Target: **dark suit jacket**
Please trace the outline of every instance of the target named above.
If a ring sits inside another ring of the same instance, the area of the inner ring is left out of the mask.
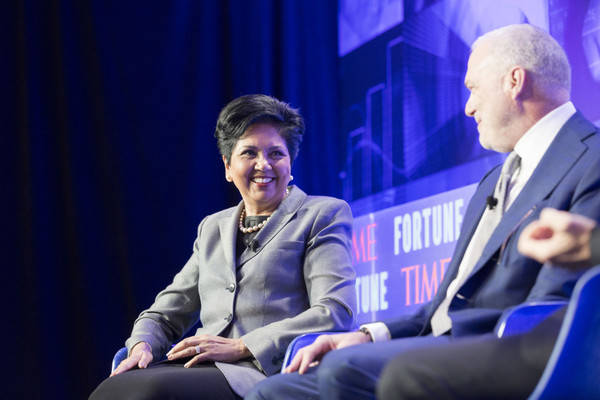
[[[544,207],[551,207],[584,215],[600,221],[600,136],[598,129],[577,112],[560,130],[527,183],[505,214],[487,244],[478,263],[450,306],[449,315],[452,321],[452,336],[461,336],[491,332],[500,315],[506,308],[528,301],[568,299],[576,280],[583,272],[543,265],[521,255],[517,249],[517,240],[522,229],[530,222],[537,218]],[[433,313],[444,298],[449,284],[456,276],[460,262],[486,205],[485,198],[493,192],[500,173],[500,165],[490,171],[481,181],[466,210],[462,228],[448,271],[434,299],[413,315],[385,322],[394,338],[431,333],[430,320]]]

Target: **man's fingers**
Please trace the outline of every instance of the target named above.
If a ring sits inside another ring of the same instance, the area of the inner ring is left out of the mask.
[[[548,226],[552,229],[558,231],[562,231],[574,233],[581,233],[593,229],[595,225],[595,221],[579,214],[575,214],[565,211],[548,208],[542,210],[540,216],[540,220],[543,224]]]
[[[519,250],[525,255],[536,260],[541,263],[545,263],[558,254],[558,250],[554,241],[544,241],[540,241],[526,242],[523,246],[519,246]]]
[[[536,225],[531,228],[534,228],[530,231],[529,236],[531,239],[538,240],[543,240],[550,239],[554,236],[554,231],[550,228],[546,226],[542,226],[540,223],[540,225]]]
[[[548,247],[553,245],[554,241],[552,240],[554,233],[552,230],[543,225],[538,221],[534,221],[524,228],[518,241],[518,250],[524,255],[535,259],[540,262],[545,262],[548,258]]]
[[[320,359],[323,354],[327,352],[326,348],[328,347],[326,345],[328,338],[325,334],[317,338],[314,343],[300,350],[299,351],[290,366],[291,372],[298,370],[298,373],[301,374],[305,373],[314,361]],[[292,364],[294,367],[292,370]]]
[[[304,349],[300,349],[296,354],[292,360],[289,365],[284,371],[284,373],[291,373],[296,371],[300,365],[300,364],[302,360],[302,355],[304,351]]]
[[[308,352],[306,353],[305,353],[301,361],[298,371],[299,374],[304,374],[309,367],[309,365],[313,362],[314,358],[314,354],[310,353],[312,352]]]
[[[568,226],[571,220],[573,214],[564,211],[558,210],[551,208],[544,208],[540,214],[539,220],[541,224],[549,226],[554,229],[563,230]]]

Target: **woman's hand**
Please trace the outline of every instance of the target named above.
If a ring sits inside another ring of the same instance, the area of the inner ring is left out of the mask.
[[[208,335],[205,334],[186,338],[173,347],[167,354],[168,360],[173,360],[185,357],[194,356],[183,366],[188,368],[198,363],[206,361],[217,361],[230,362],[239,360],[251,356],[251,353],[241,339],[231,339],[218,336]]]
[[[325,335],[321,335],[310,345],[302,348],[298,351],[288,367],[284,371],[284,373],[290,373],[297,370],[299,374],[303,374],[310,367],[316,365],[323,356],[330,351],[359,344],[366,343],[370,341],[368,336],[361,332],[349,332],[347,333]]]
[[[120,363],[116,369],[112,372],[110,376],[113,376],[124,372],[136,366],[141,369],[146,368],[153,359],[151,346],[145,342],[140,342],[135,345],[131,351],[129,356]]]

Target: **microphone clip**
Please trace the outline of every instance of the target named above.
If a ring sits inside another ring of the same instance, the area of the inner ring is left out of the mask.
[[[259,246],[259,244],[257,240],[253,239],[253,241],[252,239],[248,245],[248,247],[251,251],[256,252]]]
[[[490,210],[493,210],[498,203],[498,199],[496,198],[492,195],[486,197],[486,204]]]

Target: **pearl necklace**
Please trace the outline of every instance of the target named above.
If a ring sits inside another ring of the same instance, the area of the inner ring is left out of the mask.
[[[240,215],[239,224],[239,230],[243,233],[245,234],[259,231],[261,228],[265,226],[268,221],[271,217],[271,215],[268,216],[266,220],[263,221],[256,225],[249,227],[244,227],[244,220],[246,213],[245,206]],[[285,199],[289,194],[289,187],[286,187],[286,192],[284,198]]]
[[[240,215],[239,224],[239,228],[242,233],[247,234],[245,233],[250,233],[258,231],[266,224],[271,217],[272,216],[268,216],[266,220],[263,221],[256,225],[249,227],[244,227],[243,222],[245,217],[246,211],[244,207]]]

